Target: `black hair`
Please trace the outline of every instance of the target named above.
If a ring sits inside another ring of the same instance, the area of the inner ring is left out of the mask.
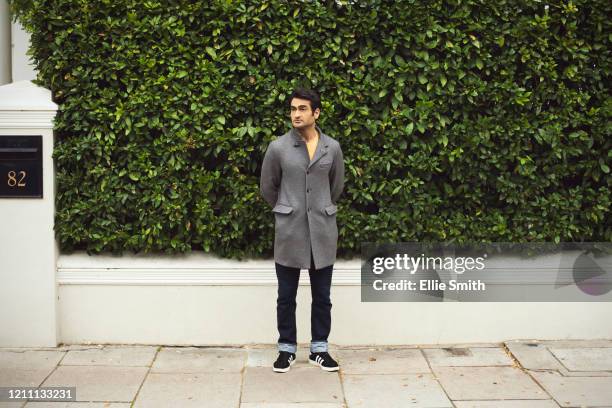
[[[292,93],[289,99],[289,106],[293,98],[296,97],[301,99],[305,99],[310,101],[311,108],[313,112],[318,108],[321,109],[321,102],[319,93],[316,90],[303,88],[296,88]]]

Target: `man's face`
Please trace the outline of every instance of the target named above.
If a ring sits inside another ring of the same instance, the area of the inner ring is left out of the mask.
[[[311,102],[306,99],[302,99],[294,97],[291,102],[291,118],[293,127],[299,130],[307,128],[313,126],[320,113],[320,109],[318,108],[313,112],[311,108]]]

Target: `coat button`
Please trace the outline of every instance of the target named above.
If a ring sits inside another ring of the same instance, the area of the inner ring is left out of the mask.
[[[306,174],[309,174],[309,171],[307,171]]]
[[[310,206],[308,209],[308,212],[312,211],[311,210]]]

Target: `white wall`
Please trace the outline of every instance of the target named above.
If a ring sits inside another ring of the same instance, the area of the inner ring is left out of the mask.
[[[273,260],[253,260],[241,262],[218,258],[198,252],[176,257],[145,254],[118,256],[99,255],[94,256],[78,253],[59,255],[58,266],[60,343],[79,343],[173,344],[178,345],[224,345],[258,343],[276,343],[278,334],[276,327],[276,306],[277,286]],[[341,345],[378,344],[382,345],[493,342],[516,339],[589,339],[612,338],[612,308],[605,302],[362,302],[360,280],[360,259],[350,261],[338,260],[334,268],[332,284],[332,329],[329,342]],[[307,271],[302,271],[297,301],[298,343],[310,342],[310,312],[311,298]]]
[[[227,345],[238,345],[256,343],[276,343],[278,336],[276,325],[276,285],[199,286],[149,285],[66,285],[59,284],[59,308],[60,342],[67,344],[81,343],[108,344]],[[421,303],[412,302],[370,303],[361,302],[359,286],[338,285],[332,287],[332,328],[328,342],[340,345],[391,345],[493,342],[516,339],[591,339],[612,338],[612,309],[608,303],[533,303],[465,303],[461,302]],[[310,286],[299,286],[296,311],[298,343],[308,343],[310,339]]]
[[[8,4],[8,0],[0,0],[0,86],[11,82],[11,25]]]
[[[36,78],[36,73],[34,67],[26,53],[29,47],[30,41],[30,36],[22,27],[19,23],[12,23],[11,28],[12,56],[11,55],[12,75],[12,81],[15,82],[23,80],[31,80]]]
[[[0,0],[0,85],[2,85],[23,80],[32,80],[36,78],[36,72],[34,67],[30,60],[30,57],[26,55],[30,44],[30,36],[19,23],[12,23],[7,0]]]
[[[29,81],[21,81],[0,86],[0,136],[42,135],[42,197],[23,198],[9,197],[0,198],[0,347],[19,347],[56,346],[58,341],[57,292],[56,270],[58,250],[53,227],[55,208],[55,177],[52,155],[54,142],[52,124],[57,108],[51,100],[51,94],[48,90],[35,86]],[[6,182],[7,171],[18,171],[22,167],[16,160],[11,166],[2,168],[2,183]]]

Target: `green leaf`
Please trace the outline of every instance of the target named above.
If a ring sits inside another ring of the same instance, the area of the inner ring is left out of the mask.
[[[217,55],[215,51],[212,47],[207,46],[205,49],[208,54],[214,59],[218,58],[217,57]]]
[[[406,126],[405,131],[407,135],[413,134],[412,133],[414,128],[414,124],[415,123],[411,122]]]

